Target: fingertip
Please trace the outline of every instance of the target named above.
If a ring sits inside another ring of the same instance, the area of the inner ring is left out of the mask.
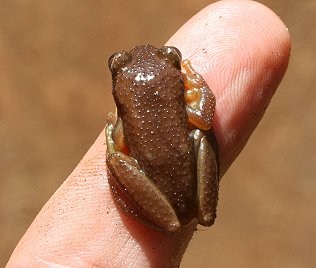
[[[168,44],[179,47],[183,54],[183,58],[189,58],[197,72],[202,75],[215,95],[217,102],[214,123],[214,127],[220,146],[222,167],[225,171],[244,146],[253,130],[260,120],[287,68],[290,54],[290,37],[288,29],[277,15],[267,7],[257,2],[244,0],[227,0],[217,2],[208,6],[193,17],[169,40]]]
[[[279,16],[266,6],[258,2],[246,0],[223,0],[211,4],[196,14],[189,20],[168,40],[167,44],[179,46],[184,57],[189,56],[194,56],[201,53],[201,51],[205,53],[203,49],[208,43],[220,48],[225,40],[239,42],[243,41],[241,33],[248,33],[248,37],[252,32],[254,37],[264,34],[262,37],[270,36],[277,47],[282,47],[285,55],[290,52],[290,35],[288,29]]]

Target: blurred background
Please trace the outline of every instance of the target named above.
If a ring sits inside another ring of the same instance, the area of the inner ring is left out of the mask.
[[[72,1],[2,0],[0,10],[0,146],[1,150],[0,177],[0,267],[4,266],[14,248],[40,209],[74,168],[104,127],[106,114],[114,109],[111,93],[110,73],[107,69],[107,59],[114,52],[120,49],[128,50],[137,44],[151,43],[157,46],[163,45],[175,31],[193,15],[212,1],[201,0],[191,1],[187,0],[177,1],[164,0],[142,1]],[[254,133],[245,149],[222,180],[217,223],[206,232],[200,231],[193,239],[184,257],[182,267],[316,267],[316,184],[315,180],[316,154],[315,144],[311,143],[316,136],[316,89],[316,37],[315,33],[316,13],[316,1],[290,1],[260,1],[276,12],[289,28],[292,38],[292,56],[288,71],[261,123]]]

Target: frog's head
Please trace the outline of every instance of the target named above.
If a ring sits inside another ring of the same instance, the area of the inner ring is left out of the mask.
[[[111,71],[113,79],[117,74],[122,72],[127,73],[136,73],[146,72],[144,73],[153,72],[159,66],[162,68],[175,68],[181,71],[181,62],[182,58],[181,53],[177,48],[170,46],[164,46],[159,49],[151,45],[144,45],[140,46],[137,46],[129,52],[124,51],[120,51],[115,53],[109,58],[108,63],[109,68]]]
[[[165,46],[159,49],[149,45],[135,47],[130,52],[122,51],[113,54],[110,58],[108,64],[112,74],[112,90],[114,97],[120,116],[125,113],[135,114],[135,105],[142,105],[152,109],[152,105],[165,105],[166,102],[170,102],[169,95],[179,94],[179,98],[183,98],[183,90],[174,90],[182,88],[184,83],[181,73],[181,53],[177,48]],[[153,102],[155,104],[149,104]]]

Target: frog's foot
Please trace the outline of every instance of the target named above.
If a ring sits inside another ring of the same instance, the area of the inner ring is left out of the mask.
[[[191,65],[190,60],[183,60],[181,63],[182,70],[182,74],[184,79],[185,89],[185,99],[187,104],[186,108],[188,114],[189,122],[197,128],[204,130],[209,130],[212,126],[212,122],[215,110],[216,101],[214,95],[201,75],[195,72]]]
[[[198,211],[197,215],[199,223],[204,226],[210,226],[214,223],[216,216],[216,209],[218,201],[219,183],[219,168],[217,152],[217,148],[214,148],[213,142],[211,141],[211,137],[205,136],[211,132],[205,133],[200,130],[196,129],[191,131],[190,135],[194,142],[194,146],[197,162],[197,181]]]
[[[107,165],[112,176],[112,177],[109,181],[111,185],[116,201],[123,211],[132,214],[151,225],[159,229],[165,230],[171,233],[179,231],[181,227],[181,225],[175,212],[169,202],[141,169],[136,159],[121,152],[116,149],[116,145],[113,139],[113,135],[115,131],[113,124],[109,123],[106,128],[106,139],[108,148],[107,153]]]

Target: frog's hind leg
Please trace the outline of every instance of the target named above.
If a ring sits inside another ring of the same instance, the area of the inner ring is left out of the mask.
[[[216,216],[216,210],[218,201],[219,183],[219,164],[218,160],[217,147],[212,140],[211,133],[210,131],[206,132],[202,132],[199,128],[194,130],[189,134],[194,141],[194,146],[196,158],[197,166],[197,185],[198,211],[197,215],[199,223],[204,226],[210,226],[214,223]]]
[[[113,139],[113,133],[115,132],[113,124],[108,124],[106,128],[107,154],[107,165],[112,176],[112,177],[109,181],[111,185],[115,198],[118,204],[124,211],[134,215],[141,220],[156,228],[172,233],[179,231],[181,227],[181,225],[174,210],[166,198],[141,169],[136,159],[121,152],[116,150],[116,145]]]
[[[218,148],[215,136],[212,130],[212,123],[215,110],[216,101],[214,95],[201,75],[196,72],[192,67],[189,60],[181,61],[182,73],[184,79],[186,108],[191,129],[193,129],[190,134],[191,138],[194,140],[194,144],[197,166],[197,187],[198,191],[197,195],[198,201],[198,219],[200,224],[204,226],[209,226],[214,223],[216,216],[216,209],[218,200],[219,182],[219,169]]]

